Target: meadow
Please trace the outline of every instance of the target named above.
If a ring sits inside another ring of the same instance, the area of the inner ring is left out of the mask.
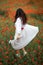
[[[1,4],[0,11],[0,65],[43,65],[43,8],[42,10],[43,6],[42,5],[43,1],[40,1],[39,3],[39,0],[38,1],[38,3],[36,0],[34,1],[35,0],[30,1],[30,0],[25,1],[27,0],[23,1],[25,0],[19,0],[20,1],[17,0],[18,1],[14,0],[16,1],[13,0],[9,1],[11,0],[7,1],[9,0],[3,0],[5,1],[0,1],[0,6]],[[37,35],[25,48],[28,53],[26,56],[23,56],[23,54],[22,50],[20,50],[21,56],[20,58],[16,57],[15,55],[15,51],[12,47],[8,42],[9,42],[9,40],[14,38],[15,31],[14,22],[14,18],[17,7],[18,9],[19,7],[23,9],[25,11],[28,21],[27,19],[27,23],[31,25],[38,26],[39,28],[39,33]],[[22,3],[20,5],[19,1]]]

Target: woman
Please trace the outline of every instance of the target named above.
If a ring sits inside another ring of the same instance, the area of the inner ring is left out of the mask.
[[[38,27],[27,24],[27,19],[26,15],[22,9],[20,8],[18,8],[16,12],[15,19],[15,28],[16,28],[15,32],[14,39],[9,41],[9,44],[10,42],[12,46],[16,51],[16,56],[20,57],[20,53],[19,50],[22,49],[23,51],[24,57],[27,53],[24,47],[26,46],[32,41],[39,31]]]

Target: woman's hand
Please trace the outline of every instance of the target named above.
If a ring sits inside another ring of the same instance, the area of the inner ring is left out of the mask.
[[[17,40],[21,39],[19,38],[21,37],[17,37]]]
[[[21,38],[21,35],[19,34],[18,33],[17,40]]]

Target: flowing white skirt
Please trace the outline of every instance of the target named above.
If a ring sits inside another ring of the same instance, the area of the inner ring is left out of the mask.
[[[38,27],[27,24],[24,26],[24,28],[21,33],[22,37],[20,39],[16,40],[15,39],[11,40],[11,44],[14,49],[17,50],[22,48],[29,44],[34,38],[37,34],[39,31]]]

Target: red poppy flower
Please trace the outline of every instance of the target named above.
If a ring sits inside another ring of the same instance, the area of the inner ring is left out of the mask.
[[[21,30],[25,29],[23,28],[22,26]]]

